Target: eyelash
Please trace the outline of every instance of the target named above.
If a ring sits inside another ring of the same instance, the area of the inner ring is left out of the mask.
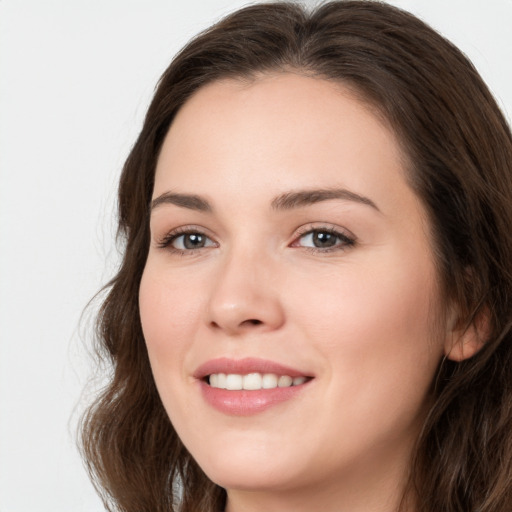
[[[295,240],[291,245],[293,247],[301,247],[301,246],[295,244],[307,235],[318,233],[328,234],[336,237],[339,241],[337,244],[331,247],[302,247],[302,248],[312,253],[327,253],[339,251],[344,251],[352,247],[356,244],[356,238],[352,235],[330,226],[313,226],[306,226],[300,229],[298,235]]]
[[[211,238],[199,229],[192,227],[182,227],[174,230],[170,232],[157,242],[157,247],[161,249],[166,249],[176,254],[183,255],[190,255],[203,248],[203,247],[195,249],[179,249],[172,246],[173,243],[179,238],[186,235],[192,235],[196,234],[206,238],[206,239],[211,240]]]
[[[352,235],[350,235],[332,227],[322,226],[318,227],[308,226],[304,226],[299,232],[290,246],[293,247],[300,247],[312,253],[327,253],[346,250],[356,244],[356,238]],[[182,227],[174,230],[167,234],[157,242],[158,249],[166,249],[175,254],[184,256],[194,254],[198,251],[207,247],[201,247],[193,249],[179,249],[171,245],[178,239],[186,235],[197,235],[204,237],[215,245],[217,244],[207,235],[199,229],[191,227]],[[331,247],[303,247],[297,244],[303,237],[314,234],[322,233],[332,235],[338,239],[338,243]]]

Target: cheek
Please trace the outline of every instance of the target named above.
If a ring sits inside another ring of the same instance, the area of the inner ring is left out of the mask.
[[[180,280],[174,276],[172,280],[166,277],[165,269],[155,268],[150,266],[145,269],[142,277],[139,294],[139,304],[142,328],[153,369],[156,374],[159,366],[166,366],[174,362],[178,364],[182,354],[189,344],[199,325],[200,313],[202,307],[200,295],[195,287],[191,286],[180,285]]]
[[[163,404],[171,421],[177,429],[182,424],[187,429],[194,424],[193,411],[188,406],[190,402],[188,395],[176,391],[185,389],[183,384],[191,378],[186,372],[188,356],[192,339],[196,336],[202,306],[200,297],[195,286],[175,275],[170,279],[168,270],[150,262],[144,271],[141,281],[139,295],[139,304],[142,327],[154,380]]]
[[[419,272],[417,263],[409,269],[406,264],[393,265],[394,259],[390,258],[389,265],[382,259],[380,268],[352,267],[339,272],[317,278],[314,283],[302,280],[303,292],[296,290],[289,292],[292,297],[304,297],[307,290],[307,302],[294,301],[296,312],[294,316],[299,319],[304,330],[309,333],[309,338],[330,361],[331,380],[342,395],[360,397],[359,404],[369,404],[381,401],[385,404],[394,399],[398,401],[409,401],[411,409],[419,406],[424,399],[443,352],[443,336],[435,321],[437,314],[432,308],[438,301],[433,269],[427,263]]]

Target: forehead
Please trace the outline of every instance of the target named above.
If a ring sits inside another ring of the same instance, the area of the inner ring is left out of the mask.
[[[368,104],[361,101],[353,91],[335,82],[291,73],[262,76],[250,81],[234,80],[217,81],[202,88],[186,102],[178,113],[167,134],[158,160],[153,198],[170,190],[198,194],[208,198],[233,201],[257,200],[267,201],[281,193],[304,188],[344,188],[371,198],[391,214],[401,214],[396,208],[405,206],[421,210],[421,205],[406,181],[406,162],[395,134],[388,125]]]
[[[349,90],[334,82],[290,73],[264,76],[251,81],[231,80],[217,81],[202,88],[184,104],[173,121],[163,146],[157,166],[157,179],[163,171],[174,169],[176,174],[184,164],[191,170],[208,173],[214,169],[219,180],[221,168],[231,163],[239,167],[239,177],[247,177],[258,169],[259,173],[272,162],[273,178],[285,175],[288,168],[293,167],[296,173],[303,169],[315,174],[320,179],[321,170],[333,169],[337,171],[349,165],[354,178],[361,174],[361,167],[370,165],[379,168],[384,161],[393,162],[393,167],[399,171],[404,168],[402,155],[395,135],[384,122]],[[356,158],[348,159],[349,153]]]

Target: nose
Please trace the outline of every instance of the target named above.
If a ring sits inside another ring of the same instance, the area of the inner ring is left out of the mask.
[[[277,270],[273,264],[260,255],[253,256],[232,254],[219,264],[216,277],[212,286],[208,305],[207,320],[210,327],[231,336],[252,332],[268,332],[278,329],[284,324],[285,316],[279,294],[278,280],[276,274]]]

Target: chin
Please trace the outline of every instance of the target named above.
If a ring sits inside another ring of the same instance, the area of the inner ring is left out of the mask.
[[[202,453],[195,459],[210,480],[222,487],[228,489],[251,490],[269,490],[293,486],[294,482],[300,480],[300,469],[302,465],[297,459],[296,452],[293,460],[281,451],[269,448],[253,442],[250,446],[236,448],[232,445],[227,449],[217,449],[207,453]]]
[[[233,489],[247,491],[272,491],[294,487],[294,483],[298,476],[290,474],[288,470],[284,468],[283,469],[266,466],[253,467],[251,464],[243,463],[233,465],[220,462],[219,464],[206,468],[205,472],[209,479],[218,485],[226,489]]]

